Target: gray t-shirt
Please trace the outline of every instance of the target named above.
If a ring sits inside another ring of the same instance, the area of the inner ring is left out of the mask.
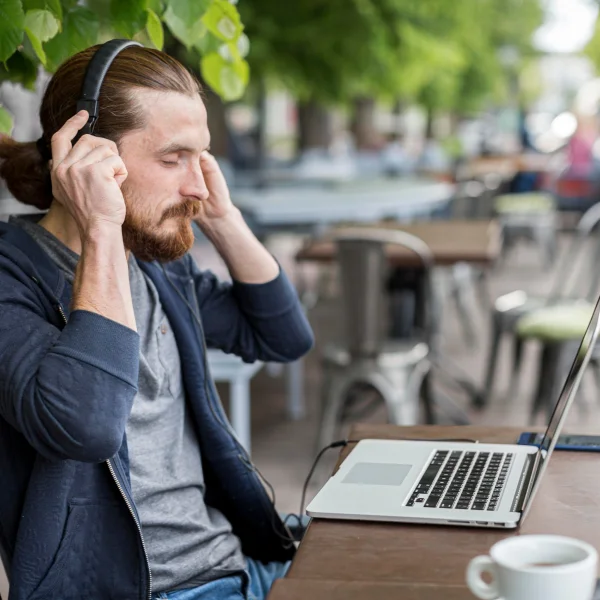
[[[191,587],[246,569],[246,563],[237,537],[232,533],[230,525],[222,513],[204,503],[205,486],[199,445],[186,401],[176,340],[153,284],[131,255],[128,263],[130,284],[137,327],[140,338],[140,361],[138,390],[127,426],[127,434],[132,492],[140,517],[153,577],[153,588],[156,593]],[[72,284],[79,257],[40,225],[28,219],[14,218],[12,222],[21,227],[34,238],[64,273],[68,281]]]

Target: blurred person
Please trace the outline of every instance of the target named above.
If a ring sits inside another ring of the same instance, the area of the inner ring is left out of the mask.
[[[568,175],[580,178],[586,178],[593,177],[597,171],[593,153],[593,147],[597,137],[597,126],[594,118],[579,115],[577,118],[577,128],[567,144]]]
[[[10,600],[131,600],[135,598],[203,599],[264,598],[274,579],[284,574],[294,548],[249,458],[232,434],[208,371],[205,347],[216,347],[249,361],[293,361],[308,351],[314,341],[295,291],[275,260],[251,233],[231,199],[218,165],[209,152],[210,136],[199,84],[179,62],[160,51],[136,47],[125,48],[112,63],[102,87],[96,133],[71,142],[88,119],[87,111],[75,112],[86,68],[97,46],[69,58],[50,80],[39,112],[44,135],[36,142],[21,143],[5,137],[0,140],[0,174],[17,200],[48,212],[32,219],[14,218],[0,227],[0,547],[10,575]],[[188,252],[193,243],[193,220],[227,263],[233,283],[220,283],[212,273],[200,271]]]

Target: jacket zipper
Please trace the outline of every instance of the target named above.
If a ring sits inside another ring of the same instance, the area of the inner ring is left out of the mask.
[[[152,575],[146,546],[142,531],[141,525],[125,492],[115,472],[115,471],[113,466],[109,458],[106,462],[111,475],[121,495],[125,502],[138,530],[141,542],[148,574],[148,592],[147,596],[148,600],[151,600],[152,596]],[[67,324],[67,319],[62,305],[59,302],[56,307],[65,325]]]
[[[67,324],[67,319],[63,308],[61,304],[59,304],[61,303],[57,304],[57,309],[63,320],[65,325]]]
[[[151,600],[152,596],[152,575],[146,546],[142,531],[141,525],[138,520],[131,504],[120,483],[110,459],[106,461],[106,462],[112,477],[116,484],[119,491],[125,502],[138,530],[141,542],[148,574],[148,592],[147,596],[148,600]]]

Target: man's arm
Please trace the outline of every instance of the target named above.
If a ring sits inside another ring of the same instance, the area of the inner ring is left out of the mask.
[[[208,222],[201,225],[203,232],[213,244],[225,262],[233,279],[242,283],[258,284],[270,282],[278,276],[280,269],[278,264],[272,256],[254,235],[245,222],[238,208],[232,207],[225,216]]]
[[[28,286],[13,277],[14,265],[0,257],[0,416],[21,433],[38,453],[51,460],[73,460],[85,462],[100,462],[114,455],[121,446],[126,425],[137,389],[139,361],[139,335],[132,329],[93,312],[78,310],[71,312],[69,320],[62,330],[50,323],[33,282]]]
[[[69,120],[52,138],[52,161],[51,176],[54,201],[63,208],[65,231],[75,223],[81,245],[81,257],[74,284],[72,309],[69,321],[61,331],[49,322],[35,289],[16,280],[0,270],[0,321],[0,415],[21,432],[36,451],[50,459],[69,459],[93,462],[110,458],[120,448],[137,387],[139,344],[129,285],[128,269],[121,228],[125,215],[125,203],[120,187],[128,174],[114,142],[85,134],[73,147],[71,141],[87,120],[88,112],[82,111]]]
[[[207,345],[240,356],[247,362],[259,360],[284,363],[296,360],[309,351],[314,343],[312,331],[294,288],[281,269],[276,278],[264,283],[244,283],[235,280],[231,283],[221,282],[209,271],[200,271],[192,258],[187,255],[197,294]]]
[[[81,258],[75,278],[73,294],[73,308],[94,312],[135,330],[136,326],[129,284],[128,268],[122,235],[122,227],[126,211],[124,198],[120,188],[127,176],[127,171],[114,142],[97,136],[83,135],[73,147],[72,140],[88,119],[88,111],[80,111],[52,136],[52,162],[51,175],[54,200],[67,210],[68,216],[76,225],[81,241]]]
[[[227,265],[233,280],[233,284],[220,283],[212,274],[200,271],[190,258],[192,271],[203,320],[206,339],[209,345],[237,355],[249,362],[257,360],[288,362],[299,358],[311,348],[314,342],[313,335],[295,290],[273,257],[256,238],[244,221],[239,210],[232,204],[224,178],[214,158],[207,153],[202,153],[201,166],[210,196],[203,203],[202,213],[196,222],[215,247]]]
[[[203,201],[201,215],[196,219],[196,223],[215,247],[225,262],[233,279],[244,283],[259,284],[271,281],[279,275],[279,266],[272,256],[257,239],[246,224],[239,210],[233,205],[225,179],[214,157],[205,151],[201,156],[200,164],[209,196]]]
[[[104,221],[99,221],[88,228],[87,232],[82,237],[82,252],[77,268],[73,288],[72,310],[84,310],[95,313],[135,330],[136,325],[131,296],[127,261],[123,241],[122,230],[120,225]]]

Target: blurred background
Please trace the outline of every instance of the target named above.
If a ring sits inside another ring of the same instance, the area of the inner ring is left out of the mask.
[[[212,350],[210,367],[237,434],[274,488],[281,511],[298,511],[303,482],[319,449],[346,434],[355,422],[511,424],[529,429],[547,422],[596,300],[600,279],[600,238],[596,226],[600,218],[600,30],[596,0],[297,0],[291,4],[274,0],[206,1],[89,2],[13,0],[4,7],[17,26],[0,31],[0,129],[20,140],[35,140],[41,133],[37,112],[50,73],[69,55],[95,42],[116,37],[131,37],[175,55],[203,81],[214,152],[227,178],[233,199],[255,232],[285,268],[298,292],[316,335],[317,345],[305,359],[291,365],[247,364]],[[600,433],[600,364],[594,358],[568,422],[569,433]],[[228,272],[217,254],[198,231],[193,253],[199,264],[227,279]],[[1,188],[0,217],[28,210]],[[331,470],[335,450],[321,465],[308,491],[309,500]]]

